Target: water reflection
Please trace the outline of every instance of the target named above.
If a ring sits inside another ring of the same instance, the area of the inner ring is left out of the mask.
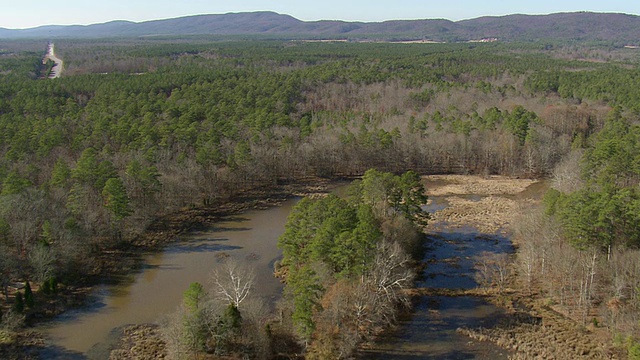
[[[508,359],[508,353],[489,343],[472,341],[467,337],[456,333],[457,328],[464,327],[488,326],[494,318],[500,315],[500,310],[478,298],[470,297],[422,297],[415,306],[415,310],[410,319],[405,319],[401,321],[396,331],[390,334],[388,340],[374,349],[363,351],[363,358],[376,360],[381,359]]]
[[[470,297],[425,296],[418,299],[413,312],[408,316],[400,321],[396,330],[388,334],[371,348],[360,353],[360,359],[383,359],[507,359],[510,353],[491,343],[474,341],[456,332],[459,327],[468,327],[489,326],[502,314],[502,310],[480,298]],[[503,234],[482,234],[472,227],[457,228],[452,231],[446,223],[442,223],[430,235],[425,245],[425,256],[423,260],[427,265],[416,286],[422,288],[467,289],[475,288],[477,284],[473,277],[474,273],[475,257],[484,252],[503,253],[513,252],[513,247],[508,237]],[[431,213],[445,209],[449,204],[446,197],[430,197],[430,203],[422,208]],[[482,196],[465,194],[464,198],[473,201],[482,201]]]
[[[453,232],[439,231],[430,235],[426,244],[426,256],[423,261],[428,264],[423,275],[424,280],[418,282],[417,287],[456,289],[467,289],[474,288],[478,285],[473,279],[475,258],[483,253],[511,253],[514,249],[508,237],[503,234],[487,235],[478,233],[476,229],[469,227],[463,227]]]

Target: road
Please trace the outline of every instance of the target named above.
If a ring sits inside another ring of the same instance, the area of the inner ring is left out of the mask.
[[[54,49],[54,43],[49,43],[47,54],[45,56],[45,60],[49,59],[53,61],[55,63],[50,73],[48,78],[51,79],[60,77],[61,74],[63,69],[63,61],[55,56]]]

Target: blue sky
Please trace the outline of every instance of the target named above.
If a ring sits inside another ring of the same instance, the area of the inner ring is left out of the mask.
[[[299,0],[239,0],[69,0],[0,0],[0,27],[9,28],[24,28],[46,25],[90,24],[118,20],[140,21],[200,14],[212,14],[264,10],[269,10],[291,15],[302,20],[319,20],[323,19],[357,21],[379,21],[397,19],[422,19],[443,18],[455,21],[489,15],[504,15],[516,13],[533,14],[546,14],[556,12],[578,11],[619,12],[634,14],[640,14],[640,0],[539,0],[535,1],[505,0],[351,0],[323,0],[319,1]]]

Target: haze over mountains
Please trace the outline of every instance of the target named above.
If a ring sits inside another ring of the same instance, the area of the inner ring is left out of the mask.
[[[608,41],[637,44],[640,40],[640,16],[626,14],[581,12],[544,15],[512,15],[497,17],[483,17],[455,22],[442,19],[410,20],[399,20],[380,22],[352,22],[327,20],[319,21],[301,21],[291,16],[270,12],[250,12],[213,15],[200,15],[142,22],[116,21],[93,25],[47,26],[17,30],[0,28],[0,38],[10,39],[21,38],[93,38],[159,36],[222,35],[251,35],[287,38],[329,39],[429,40],[451,42],[495,38],[501,41],[557,40],[574,41]]]

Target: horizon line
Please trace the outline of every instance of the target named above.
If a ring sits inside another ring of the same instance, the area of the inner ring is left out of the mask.
[[[202,16],[220,16],[236,14],[240,14],[271,13],[284,16],[289,16],[297,20],[304,22],[311,22],[334,21],[353,23],[381,23],[395,21],[410,21],[433,20],[444,20],[454,22],[454,23],[464,21],[488,17],[492,18],[496,18],[520,15],[525,16],[546,16],[558,14],[575,14],[580,13],[603,14],[615,14],[633,16],[640,16],[639,14],[621,12],[619,11],[593,11],[587,10],[565,11],[542,13],[515,13],[501,14],[483,15],[455,20],[440,17],[424,18],[420,17],[412,18],[399,18],[380,20],[355,20],[333,19],[318,19],[312,20],[299,18],[293,15],[285,13],[281,13],[271,10],[256,10],[254,11],[234,11],[223,13],[206,13],[196,14],[178,15],[171,17],[167,17],[139,20],[115,19],[99,22],[85,23],[47,24],[18,28],[12,28],[0,27],[0,29],[17,31],[24,30],[31,30],[46,27],[69,27],[76,26],[85,27],[97,25],[102,25],[117,22],[125,22],[135,24],[140,24],[148,22],[161,21]]]

